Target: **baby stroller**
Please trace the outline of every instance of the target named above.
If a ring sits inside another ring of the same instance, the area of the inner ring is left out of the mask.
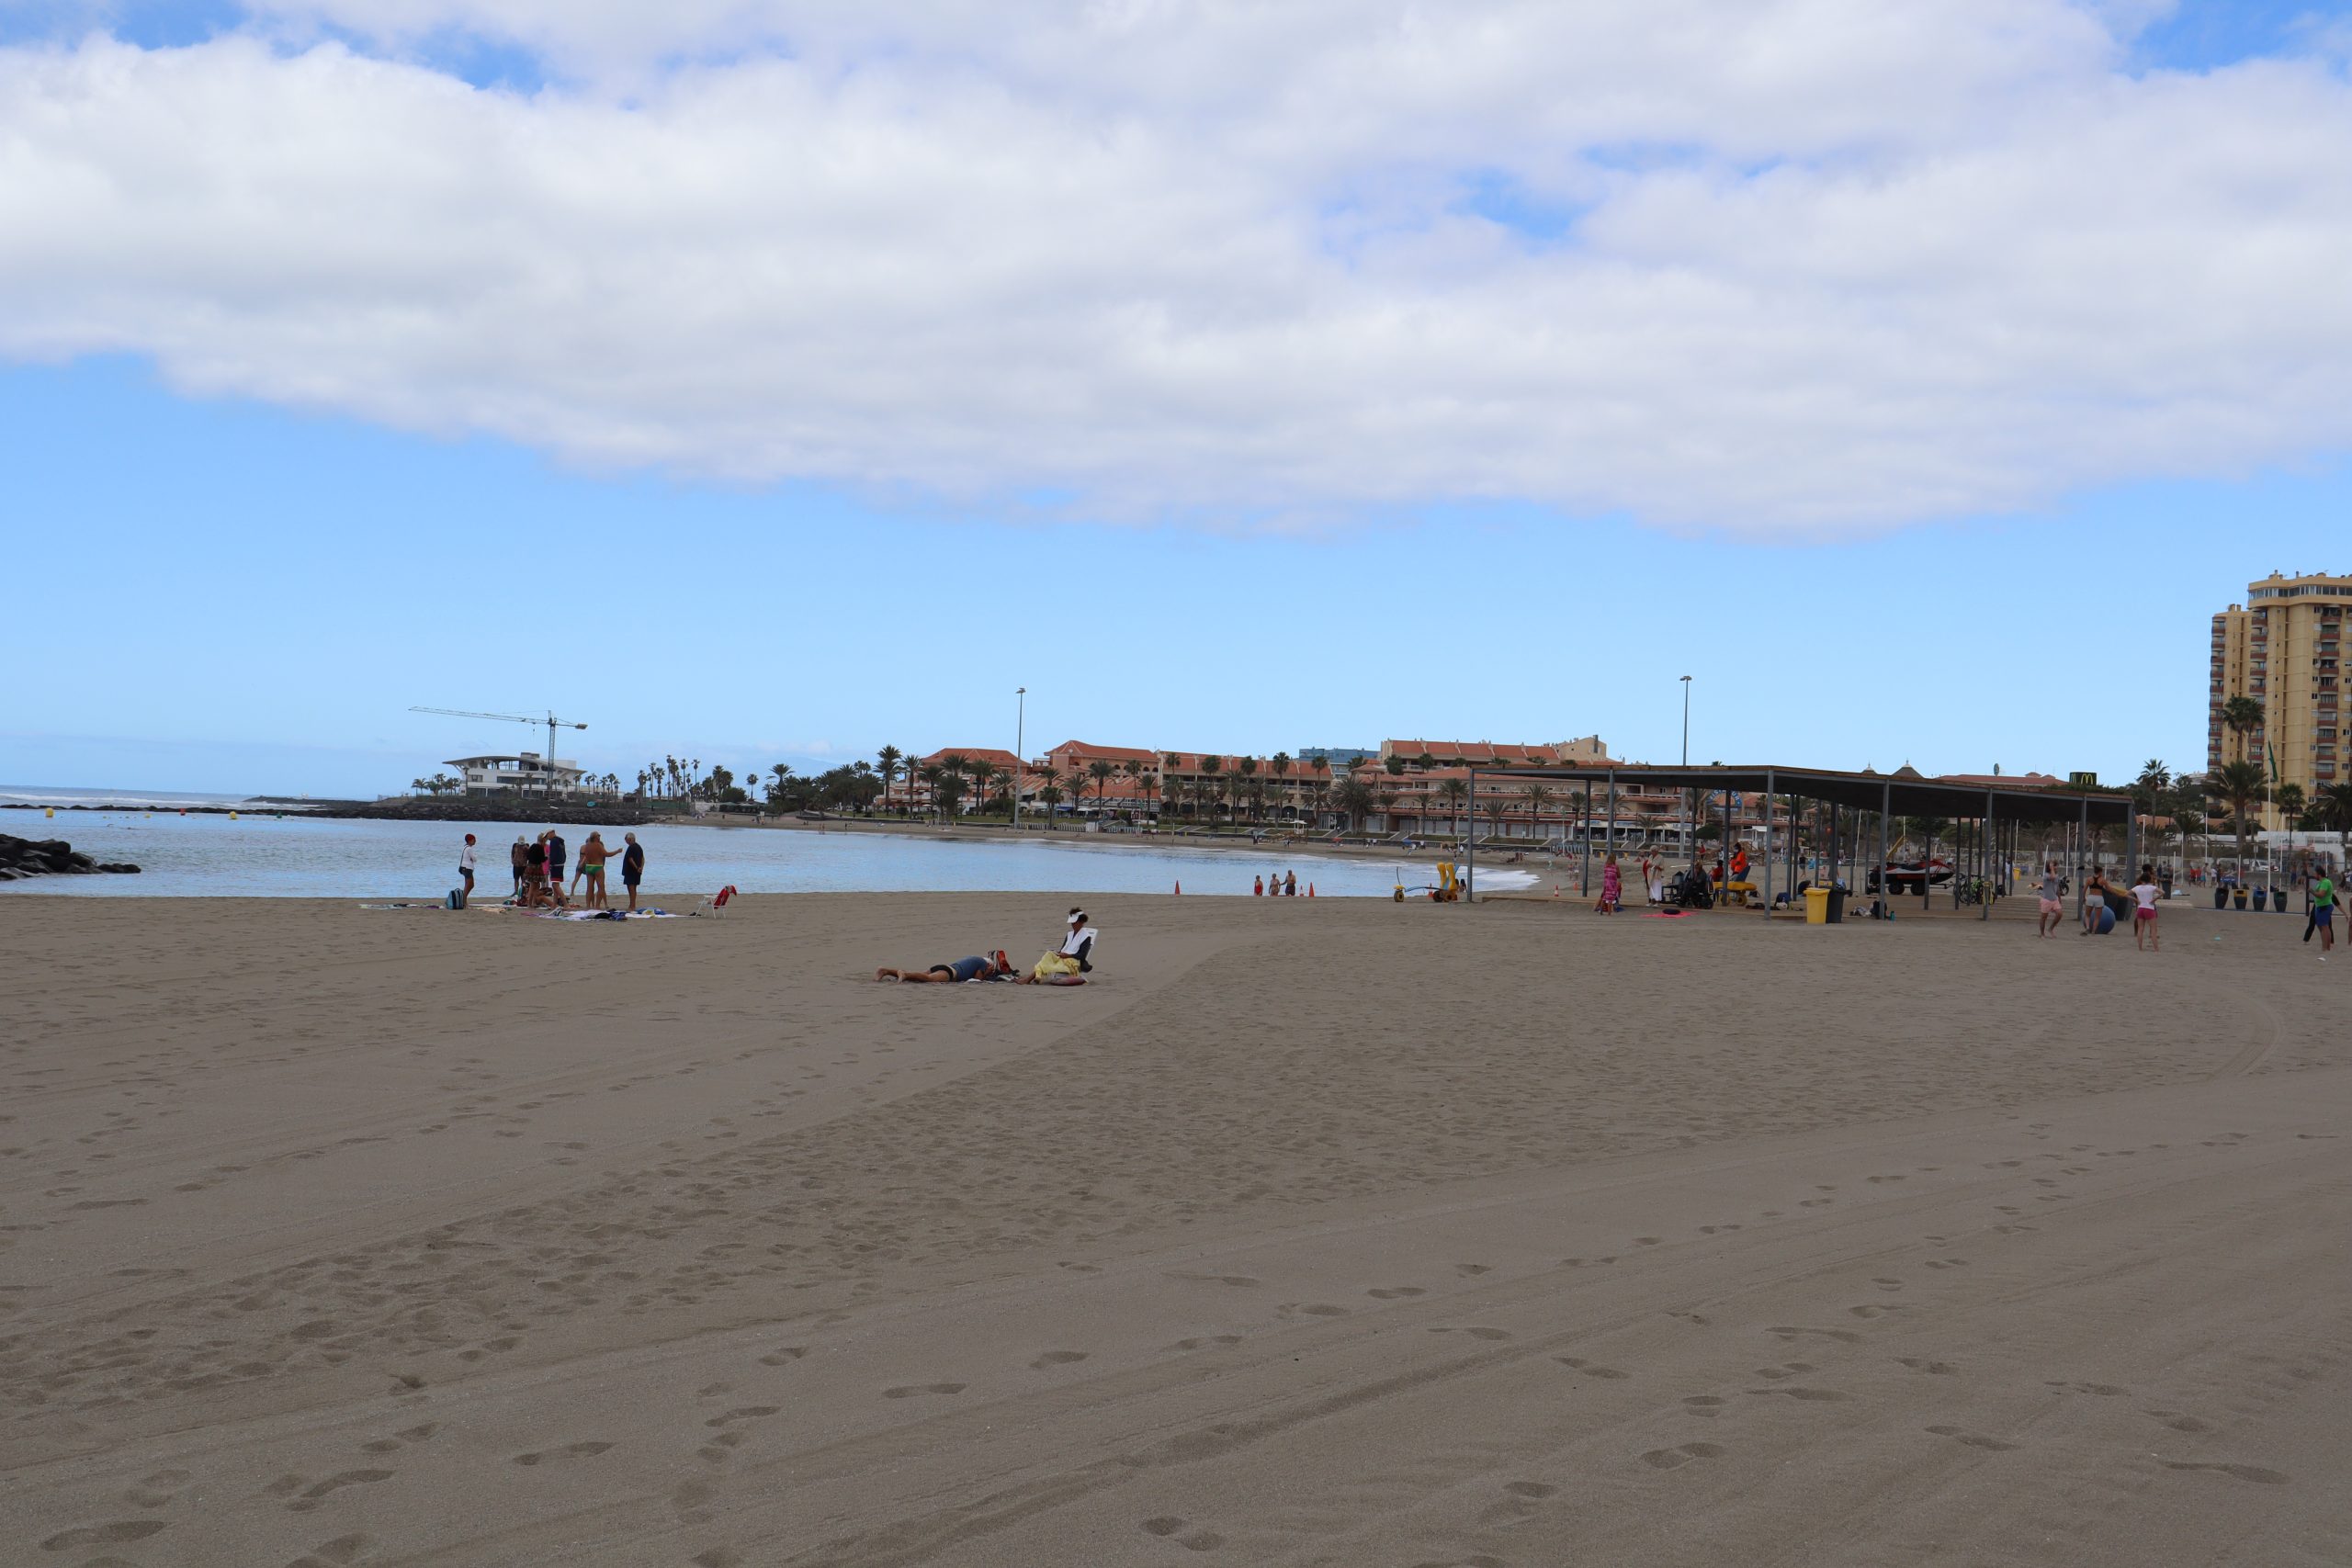
[[[1673,902],[1684,909],[1711,909],[1713,899],[1709,879],[1703,874],[1694,874],[1687,871],[1676,874],[1669,893]]]

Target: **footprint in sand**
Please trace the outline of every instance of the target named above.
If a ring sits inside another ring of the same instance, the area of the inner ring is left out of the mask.
[[[1159,1516],[1140,1522],[1140,1528],[1147,1533],[1159,1538],[1175,1540],[1177,1543],[1195,1551],[1211,1551],[1223,1544],[1223,1538],[1212,1531],[1193,1530],[1184,1534],[1178,1533],[1187,1530],[1187,1520],[1172,1516]]]
[[[2046,1381],[2045,1385],[2055,1392],[2082,1393],[2110,1397],[2128,1393],[2128,1389],[2113,1384]]]
[[[949,1395],[959,1393],[968,1386],[960,1382],[936,1382],[922,1385],[901,1385],[887,1389],[883,1393],[883,1397],[896,1399],[920,1396],[924,1394]]]
[[[286,1506],[292,1511],[313,1511],[322,1505],[322,1500],[332,1493],[350,1486],[370,1484],[390,1479],[395,1472],[387,1470],[360,1469],[343,1472],[306,1487],[296,1499]]]
[[[1217,1275],[1175,1271],[1170,1271],[1165,1277],[1193,1282],[1216,1283],[1231,1287],[1252,1287],[1262,1282],[1252,1277],[1238,1275]]]
[[[2233,1478],[2257,1483],[2278,1485],[2289,1483],[2290,1478],[2284,1472],[2259,1467],[2234,1463],[2193,1461],[2165,1461],[2166,1469],[2188,1472],[2212,1472],[2227,1475]]]
[[[1193,1337],[1182,1340],[1169,1348],[1175,1350],[1189,1351],[1216,1347],[1227,1347],[1241,1343],[1241,1337],[1237,1335],[1220,1335],[1212,1337]]]
[[[163,1470],[147,1476],[125,1493],[126,1499],[140,1507],[154,1508],[165,1506],[174,1500],[182,1487],[192,1478],[189,1472],[178,1470]]]
[[[1954,1375],[1960,1371],[1956,1366],[1943,1361],[1916,1357],[1896,1358],[1899,1364],[1926,1374],[1938,1375]]]
[[[1622,1370],[1592,1363],[1585,1359],[1563,1356],[1553,1359],[1559,1363],[1577,1371],[1587,1376],[1605,1380],[1623,1380],[1633,1375]]]
[[[1852,1395],[1835,1390],[1806,1386],[1789,1386],[1745,1391],[1752,1395],[1779,1395],[1803,1402],[1841,1402],[1850,1400]]]
[[[2211,1425],[2204,1420],[2183,1413],[2158,1409],[2149,1409],[2144,1412],[2170,1429],[2189,1434],[2200,1433],[2211,1430]]]
[[[616,1444],[603,1441],[580,1441],[551,1450],[530,1452],[512,1456],[510,1462],[527,1467],[564,1459],[594,1457],[611,1450]]]
[[[1725,1451],[1720,1445],[1695,1441],[1671,1448],[1648,1450],[1639,1456],[1643,1463],[1656,1469],[1670,1470],[1679,1468],[1694,1461],[1717,1457]]]
[[[1057,1349],[1044,1352],[1029,1363],[1030,1370],[1043,1370],[1052,1366],[1070,1364],[1087,1359],[1089,1353],[1074,1350]]]
[[[401,1448],[429,1439],[439,1428],[437,1423],[426,1423],[401,1430],[388,1438],[377,1439],[361,1445],[363,1451],[379,1453],[395,1451]]]
[[[1475,1277],[1491,1271],[1491,1266],[1476,1263],[1460,1263],[1454,1266],[1456,1273],[1463,1277]]]
[[[1797,1325],[1773,1325],[1767,1331],[1782,1339],[1792,1339],[1807,1336],[1825,1337],[1845,1343],[1860,1343],[1863,1337],[1858,1332],[1849,1330]]]
[[[288,1564],[288,1568],[340,1568],[356,1562],[371,1541],[367,1535],[355,1533],[335,1538],[312,1548],[308,1553]]]
[[[1286,1319],[1300,1314],[1320,1317],[1340,1317],[1351,1315],[1350,1309],[1331,1303],[1282,1303],[1277,1308],[1277,1315]]]
[[[1948,1437],[1966,1446],[1992,1451],[2008,1451],[2017,1449],[2018,1445],[1980,1434],[1971,1433],[1954,1426],[1938,1425],[1924,1428],[1930,1434]]]
[[[1380,1300],[1389,1300],[1417,1297],[1426,1293],[1423,1288],[1407,1286],[1368,1289],[1364,1293],[1369,1297]]]
[[[1721,1414],[1720,1408],[1728,1403],[1721,1396],[1702,1395],[1684,1396],[1680,1402],[1686,1414],[1707,1418],[1714,1418]]]
[[[758,1364],[765,1366],[782,1366],[803,1358],[808,1353],[806,1347],[785,1347],[758,1358]]]
[[[1476,1339],[1492,1342],[1510,1340],[1514,1337],[1509,1331],[1489,1325],[1442,1325],[1430,1327],[1429,1332],[1436,1334],[1461,1333]]]
[[[84,1547],[127,1544],[146,1539],[167,1529],[167,1521],[155,1519],[120,1521],[67,1530],[46,1539],[40,1544],[43,1551],[57,1551]]]
[[[776,1405],[752,1405],[738,1407],[706,1420],[705,1425],[710,1427],[722,1427],[741,1421],[761,1419],[778,1413],[781,1407]]]
[[[1529,1481],[1516,1481],[1506,1483],[1503,1490],[1515,1496],[1532,1499],[1548,1498],[1556,1493],[1558,1487],[1549,1484]]]

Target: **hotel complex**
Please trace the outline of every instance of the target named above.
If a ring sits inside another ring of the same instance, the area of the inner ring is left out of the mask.
[[[2242,759],[2275,771],[2278,784],[2297,784],[2307,796],[2346,777],[2338,770],[2339,678],[2341,635],[2347,605],[2352,605],[2352,576],[2275,573],[2249,585],[2245,604],[2233,604],[2211,617],[2207,765],[2209,772]],[[2248,698],[2261,709],[2258,722],[2232,726],[2227,705],[2237,697]]]

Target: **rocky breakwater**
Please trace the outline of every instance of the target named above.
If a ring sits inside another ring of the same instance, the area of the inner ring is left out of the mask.
[[[9,881],[42,875],[105,873],[137,874],[141,868],[135,864],[97,863],[90,855],[74,851],[68,842],[61,840],[33,840],[0,834],[0,881]]]

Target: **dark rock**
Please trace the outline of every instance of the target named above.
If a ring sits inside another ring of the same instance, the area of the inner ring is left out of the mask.
[[[122,863],[101,865],[90,855],[74,851],[64,840],[29,840],[0,833],[0,880],[17,880],[40,874],[67,874],[100,872],[136,872],[139,867]]]

